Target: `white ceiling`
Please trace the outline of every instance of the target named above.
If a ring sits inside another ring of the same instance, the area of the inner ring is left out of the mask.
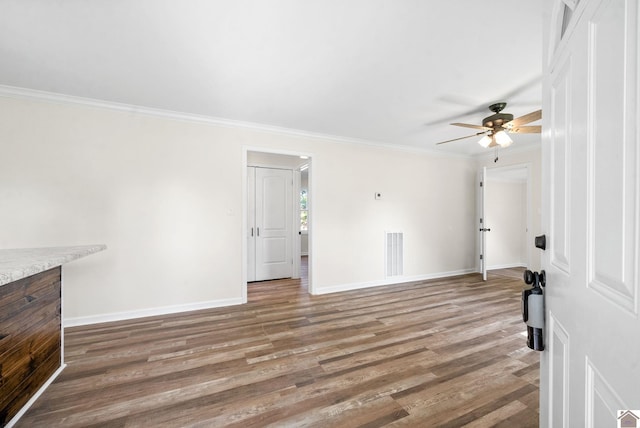
[[[436,147],[438,141],[473,134],[473,130],[447,125],[453,121],[478,123],[492,112],[484,108],[495,101],[507,101],[507,112],[519,116],[541,107],[542,8],[540,0],[430,0],[0,0],[0,84],[96,99],[276,126],[367,141],[473,154],[482,150],[472,138]],[[514,147],[539,143],[538,135],[514,135]]]

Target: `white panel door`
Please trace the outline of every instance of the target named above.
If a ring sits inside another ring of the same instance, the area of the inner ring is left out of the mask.
[[[638,113],[638,0],[590,0],[572,1],[546,0],[547,33],[543,93],[543,229],[547,235],[547,248],[543,255],[543,266],[547,274],[545,293],[546,314],[546,349],[541,355],[540,427],[617,427],[617,410],[640,409],[640,332],[638,270],[640,262],[639,246],[640,188]]]
[[[256,281],[256,261],[255,257],[256,249],[256,241],[255,236],[256,232],[255,221],[255,175],[256,167],[248,167],[247,170],[247,246],[247,281],[249,282]]]
[[[263,168],[256,168],[255,179],[255,271],[255,281],[291,277],[293,272],[292,244],[293,228],[293,207],[292,203],[293,177],[291,170],[286,170]]]

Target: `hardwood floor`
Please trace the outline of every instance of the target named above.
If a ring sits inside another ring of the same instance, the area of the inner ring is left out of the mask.
[[[249,303],[245,305],[67,329],[64,343],[68,367],[18,423],[19,427],[83,427],[92,426],[126,427],[220,426],[243,427],[289,427],[308,426],[373,427],[386,426],[439,427],[538,426],[538,354],[526,347],[520,311],[521,280],[495,274],[484,284],[478,274],[318,296],[308,296],[305,282],[286,280],[249,284]]]
[[[518,280],[523,281],[523,276],[525,269],[524,267],[515,267],[511,268],[500,269],[488,270],[488,279],[492,279],[489,277],[496,275],[509,277]]]

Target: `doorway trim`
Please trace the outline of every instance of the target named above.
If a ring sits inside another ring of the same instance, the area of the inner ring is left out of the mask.
[[[313,163],[313,154],[308,152],[303,152],[275,149],[253,146],[242,146],[242,205],[241,250],[242,270],[241,291],[242,299],[242,303],[248,303],[247,282],[247,269],[248,257],[247,238],[248,230],[247,226],[248,216],[248,182],[247,177],[248,157],[248,152],[255,152],[279,155],[296,156],[306,156],[308,159],[308,185],[309,191],[308,208],[309,212],[308,225],[308,279],[308,294],[314,294],[313,281],[313,254],[314,252],[312,235],[314,230],[313,201],[314,192],[312,175]]]
[[[486,181],[489,181],[491,173],[513,170],[526,169],[526,216],[525,220],[526,228],[526,232],[525,236],[526,242],[526,264],[530,269],[532,260],[531,260],[533,240],[532,221],[532,162],[527,162],[495,167],[486,167],[487,175]],[[480,256],[481,252],[480,244],[478,240],[476,259],[478,263],[477,271],[481,272]],[[479,202],[477,205],[476,226],[480,213]],[[482,177],[482,167],[480,167],[477,175]]]

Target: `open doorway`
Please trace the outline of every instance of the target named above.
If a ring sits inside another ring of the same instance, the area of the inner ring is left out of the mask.
[[[487,271],[491,274],[521,278],[523,270],[530,264],[531,250],[528,244],[531,240],[531,201],[530,168],[528,164],[515,165],[495,168],[487,168],[484,186],[484,212],[486,248],[483,255]]]
[[[243,208],[243,252],[244,258],[242,292],[244,302],[260,299],[261,290],[268,291],[273,297],[273,291],[277,289],[279,293],[310,293],[312,285],[308,275],[311,269],[311,156],[307,154],[273,151],[246,148],[244,152]]]

